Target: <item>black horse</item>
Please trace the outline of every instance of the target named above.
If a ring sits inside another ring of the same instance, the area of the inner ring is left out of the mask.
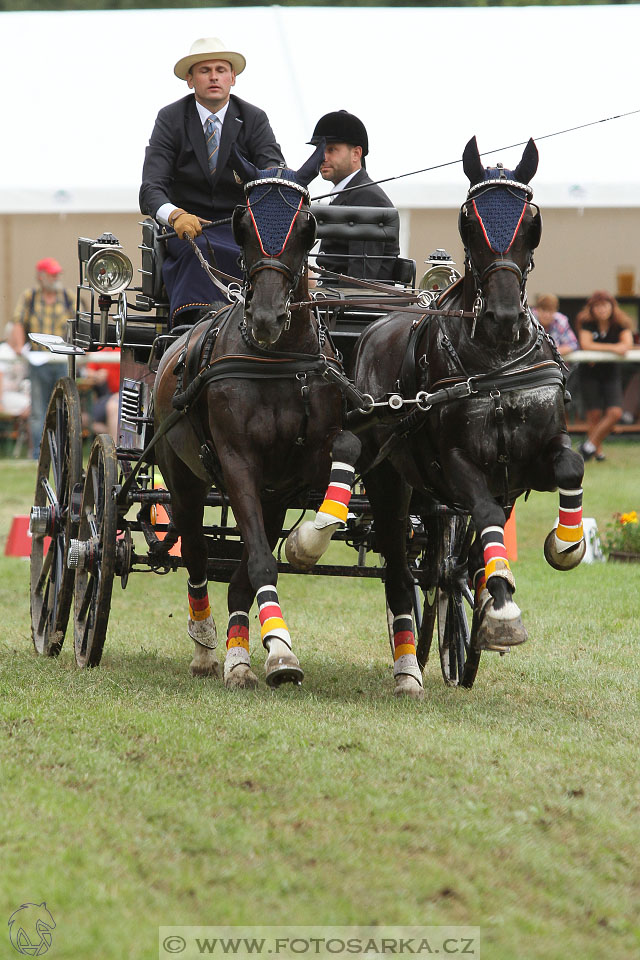
[[[528,638],[514,599],[515,582],[505,551],[503,529],[517,497],[531,489],[546,491],[560,488],[559,525],[546,539],[545,556],[559,570],[578,565],[585,551],[582,524],[582,458],[572,450],[566,429],[564,377],[560,357],[527,306],[525,284],[541,234],[541,217],[528,183],[537,170],[538,150],[531,139],[515,171],[483,167],[474,137],[464,149],[463,166],[471,186],[460,212],[459,227],[466,254],[464,275],[436,304],[439,315],[392,314],[371,325],[358,342],[353,377],[362,392],[376,398],[400,391],[406,399],[418,397],[421,403],[405,409],[395,424],[378,425],[364,432],[362,462],[367,493],[373,509],[377,541],[387,561],[386,596],[394,618],[396,692],[418,697],[424,695],[411,622],[413,580],[406,562],[406,523],[413,489],[414,505],[424,495],[470,514],[477,535],[469,553],[469,576],[475,588],[474,648],[504,651]],[[382,449],[389,453],[387,459],[367,471]]]
[[[328,365],[337,365],[331,346],[307,306],[291,311],[291,299],[309,302],[305,260],[315,238],[315,221],[310,212],[307,185],[317,174],[324,152],[323,142],[300,170],[274,169],[261,171],[236,153],[233,167],[245,186],[247,205],[235,209],[232,229],[243,254],[245,281],[243,301],[223,310],[178,339],[161,359],[154,390],[155,429],[160,432],[176,406],[186,411],[157,442],[157,459],[171,495],[173,523],[182,540],[182,554],[189,573],[189,635],[196,644],[190,671],[195,675],[217,675],[216,630],[207,595],[207,543],[202,529],[204,502],[212,481],[227,494],[245,548],[228,590],[229,615],[224,678],[227,687],[255,687],[257,680],[249,660],[249,610],[257,595],[263,645],[267,648],[266,682],[273,687],[285,681],[299,682],[303,676],[277,597],[277,563],[272,552],[280,535],[288,506],[308,490],[338,479],[336,468],[344,460],[348,487],[360,444],[352,435],[341,435],[342,399],[339,388],[321,378]],[[325,500],[327,540],[347,513],[339,491]]]

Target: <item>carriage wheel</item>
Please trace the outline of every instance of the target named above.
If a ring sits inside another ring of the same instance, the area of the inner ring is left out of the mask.
[[[72,507],[75,486],[80,483],[82,470],[82,436],[80,403],[76,383],[71,378],[62,378],[55,384],[47,410],[38,464],[35,494],[30,519],[32,538],[30,569],[30,605],[32,638],[37,654],[56,657],[62,647],[70,612],[73,593],[74,572],[67,567],[68,546],[77,529],[77,503]]]
[[[467,557],[471,532],[467,516],[451,513],[430,519],[425,526],[437,543],[437,575],[427,579],[432,584],[425,589],[425,598],[422,624],[419,632],[417,652],[420,665],[425,667],[436,625],[441,669],[444,680],[447,685],[473,686],[481,654],[472,646],[468,612],[473,613],[474,599],[467,582]]]
[[[69,561],[77,567],[74,596],[74,633],[76,662],[81,667],[94,667],[100,663],[108,623],[116,559],[117,507],[112,492],[118,477],[118,464],[114,442],[108,434],[102,434],[96,438],[92,447],[87,468],[80,512],[78,538],[70,546]]]

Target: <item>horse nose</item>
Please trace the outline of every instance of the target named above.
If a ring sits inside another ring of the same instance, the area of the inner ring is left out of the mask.
[[[253,309],[249,308],[246,312],[251,328],[253,338],[260,344],[268,345],[272,344],[277,340],[279,333],[279,327],[275,325],[273,315],[270,311],[261,309]]]

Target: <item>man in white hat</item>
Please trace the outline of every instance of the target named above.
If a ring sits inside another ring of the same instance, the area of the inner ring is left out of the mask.
[[[184,236],[203,237],[197,242],[206,248],[205,236],[215,250],[218,267],[224,272],[239,277],[238,249],[233,240],[230,224],[207,226],[207,222],[229,219],[236,205],[244,203],[243,189],[236,181],[228,162],[233,142],[242,154],[260,169],[275,167],[285,162],[264,111],[229,92],[246,65],[243,54],[228,50],[218,37],[195,40],[189,53],[175,64],[174,73],[187,84],[192,93],[160,110],[145,155],[140,200],[141,211],[172,227],[180,238],[168,241],[163,275],[171,303],[171,324],[192,322],[201,308],[206,308],[220,296],[200,266]]]

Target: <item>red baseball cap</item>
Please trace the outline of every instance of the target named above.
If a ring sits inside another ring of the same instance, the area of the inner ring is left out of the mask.
[[[62,267],[54,258],[48,257],[39,261],[36,265],[36,270],[39,272],[44,272],[52,276],[55,276],[62,272]]]

